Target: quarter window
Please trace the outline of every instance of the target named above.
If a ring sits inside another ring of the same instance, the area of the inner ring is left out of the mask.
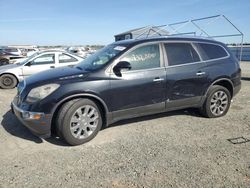
[[[203,43],[200,43],[197,45],[199,49],[200,52],[201,50],[201,53],[203,60],[208,60],[220,58],[225,57],[228,55],[224,49],[220,46],[219,45]]]
[[[44,54],[46,55],[42,55],[37,58],[33,60],[31,64],[34,65],[39,65],[50,64],[54,64],[55,62],[55,55],[53,54]]]
[[[167,54],[169,66],[186,64],[200,61],[200,59],[197,53],[194,49],[191,44],[187,43],[169,43],[165,44],[165,49]]]
[[[77,59],[73,57],[66,54],[59,54],[59,63],[65,63],[76,62],[77,60]]]
[[[131,70],[135,70],[148,69],[160,67],[160,56],[159,45],[157,44],[152,44],[154,45],[150,45],[139,47],[136,49],[130,52],[122,58],[122,61],[126,61],[130,63],[132,68],[131,69]]]

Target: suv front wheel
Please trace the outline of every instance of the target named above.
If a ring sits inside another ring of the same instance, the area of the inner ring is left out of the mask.
[[[94,138],[97,134],[101,128],[103,123],[102,115],[99,107],[96,103],[91,100],[87,99],[77,99],[68,102],[64,104],[60,110],[59,109],[56,125],[57,123],[57,131],[59,135],[63,137],[65,141],[71,145],[79,145],[87,142]]]
[[[219,85],[215,85],[211,87],[209,91],[205,102],[201,110],[201,113],[206,117],[211,118],[215,118],[223,116],[228,112],[231,102],[231,95],[227,88],[224,87]]]

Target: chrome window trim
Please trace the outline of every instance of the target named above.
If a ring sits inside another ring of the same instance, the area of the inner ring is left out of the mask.
[[[110,74],[114,74],[112,70],[113,70],[113,68],[119,61],[122,58],[128,53],[133,50],[139,47],[152,44],[159,44],[160,52],[160,63],[161,67],[157,68],[153,68],[153,70],[163,68],[168,68],[184,66],[196,64],[204,63],[226,59],[230,57],[230,55],[226,49],[223,45],[211,42],[203,41],[198,41],[180,40],[170,40],[166,41],[159,41],[147,42],[140,44],[137,45],[133,47],[123,54],[117,59],[104,71]],[[188,63],[177,65],[169,65],[168,60],[168,59],[164,44],[166,44],[167,43],[187,43],[191,44],[191,45],[198,55],[200,59],[200,61]],[[215,45],[220,46],[226,52],[227,56],[224,57],[211,59],[207,60],[203,60],[199,51],[195,45],[195,44],[199,44],[199,43]],[[129,71],[126,72],[134,72],[147,71],[152,69],[142,69],[141,70]]]
[[[200,62],[195,62],[183,64],[177,65],[167,66],[166,69],[175,67],[179,67],[184,66],[197,64],[206,63],[203,61],[198,61]]]
[[[143,69],[131,71],[120,72],[123,74],[127,74],[141,72],[151,71],[164,69],[164,70],[167,68],[163,67],[157,67],[157,68]],[[116,75],[112,72],[109,74],[114,75]]]
[[[122,72],[124,74],[129,72],[130,73],[146,71],[153,70],[161,69],[165,69],[163,54],[162,55],[163,49],[162,51],[161,47],[160,43],[162,43],[158,41],[154,41],[152,42],[147,42],[136,45],[131,48],[114,61],[111,65],[109,65],[105,72],[109,73],[111,75],[115,75],[115,73],[113,71],[114,66],[125,56],[132,51],[138,48],[145,46],[156,44],[159,46],[160,60],[160,67],[158,67],[147,69],[134,70]]]

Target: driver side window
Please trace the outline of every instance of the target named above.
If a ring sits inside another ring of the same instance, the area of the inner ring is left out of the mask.
[[[42,55],[35,59],[31,62],[31,65],[39,65],[50,64],[54,64],[55,62],[55,55],[53,54],[44,54],[46,55]]]
[[[151,44],[153,45],[148,45],[140,47],[139,47],[125,55],[121,60],[122,61],[126,61],[130,63],[131,65],[131,70],[138,70],[147,69],[156,68],[160,67],[160,56],[159,45],[157,44]]]

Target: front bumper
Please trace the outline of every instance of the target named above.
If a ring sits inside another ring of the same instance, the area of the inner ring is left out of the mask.
[[[46,114],[38,112],[31,112],[23,110],[16,105],[14,101],[11,104],[11,109],[12,111],[22,124],[26,126],[33,134],[42,138],[47,138],[51,136],[51,125],[52,115],[50,114]]]

